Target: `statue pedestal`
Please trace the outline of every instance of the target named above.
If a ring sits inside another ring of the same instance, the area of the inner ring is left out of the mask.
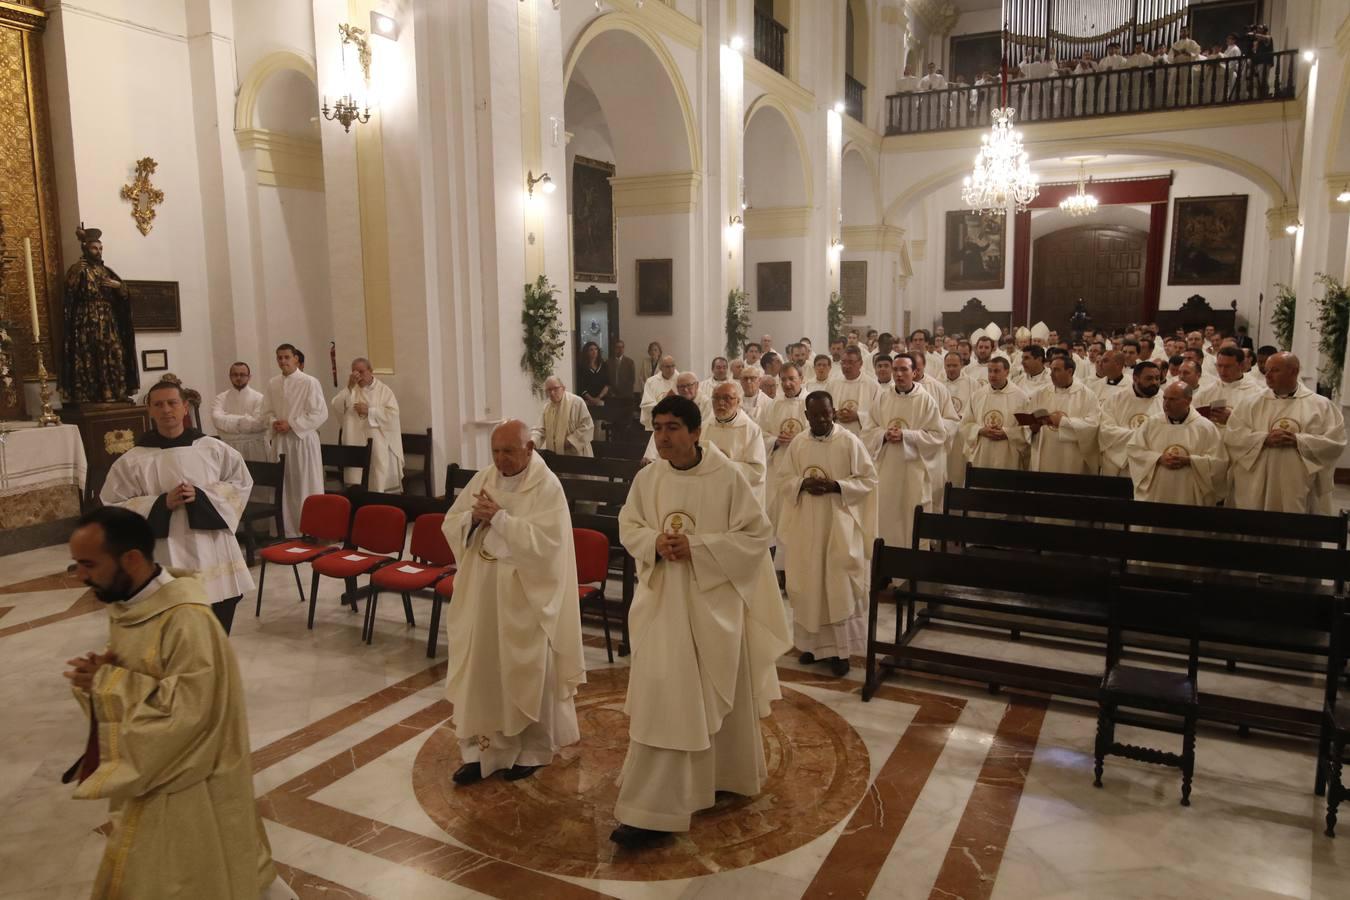
[[[114,461],[133,446],[138,436],[150,428],[147,407],[127,401],[122,402],[66,404],[60,414],[64,423],[76,425],[79,429],[88,464],[88,474],[86,482],[86,497],[97,497]]]

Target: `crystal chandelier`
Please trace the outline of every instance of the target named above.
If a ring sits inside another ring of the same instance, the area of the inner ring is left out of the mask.
[[[1077,184],[1076,194],[1063,199],[1060,204],[1060,209],[1067,214],[1074,217],[1079,217],[1089,215],[1096,211],[1098,206],[1098,198],[1085,192],[1085,162],[1080,160],[1080,172]]]
[[[962,200],[974,211],[984,214],[1003,215],[1011,204],[1021,213],[1039,193],[1036,175],[1031,174],[1028,155],[1023,150],[1021,133],[1012,129],[1014,110],[1010,107],[992,110],[993,125],[990,133],[982,136],[982,146],[976,158],[973,174],[963,180]]]

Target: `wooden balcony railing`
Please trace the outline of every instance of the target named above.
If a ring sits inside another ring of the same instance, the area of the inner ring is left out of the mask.
[[[1297,84],[1299,50],[1285,50],[1263,59],[1248,57],[1222,58],[1191,62],[1008,82],[1007,106],[1014,108],[1016,124],[1088,118],[1101,116],[1211,107],[1294,98]],[[988,127],[991,123],[991,111],[1000,106],[1000,84],[991,84],[974,87],[958,87],[935,91],[902,92],[886,97],[887,136]]]
[[[754,52],[756,60],[781,74],[786,74],[785,69],[786,57],[785,52],[787,28],[771,17],[756,10],[754,16]]]
[[[845,73],[845,111],[856,120],[862,122],[864,118],[864,103],[865,85]]]

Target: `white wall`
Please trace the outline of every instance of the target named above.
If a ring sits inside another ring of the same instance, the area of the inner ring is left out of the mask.
[[[751,321],[750,334],[756,339],[766,333],[772,335],[775,347],[781,351],[789,344],[805,334],[815,335],[819,331],[823,334],[824,322],[815,329],[809,328],[805,319],[807,304],[806,238],[760,238],[745,240],[745,288],[750,294]],[[757,271],[759,262],[791,261],[792,267],[792,310],[780,312],[758,311],[759,296]]]

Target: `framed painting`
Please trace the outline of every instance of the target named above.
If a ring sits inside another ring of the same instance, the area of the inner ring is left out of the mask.
[[[944,290],[980,290],[1003,289],[1005,281],[1006,216],[982,215],[966,210],[946,212],[944,272]]]
[[[612,186],[609,179],[615,175],[616,168],[612,163],[576,156],[573,163],[572,198],[572,235],[574,280],[585,282],[613,283],[617,281],[616,250],[616,238]]]
[[[790,260],[779,262],[761,262],[757,264],[757,286],[756,307],[758,311],[790,311],[792,307],[792,281]]]
[[[141,281],[125,280],[129,296],[134,330],[138,332],[178,332],[182,331],[179,290],[179,283],[171,281]]]
[[[840,294],[843,301],[844,314],[848,317],[866,316],[867,312],[867,275],[868,263],[864,260],[857,261],[841,261],[840,266]]]
[[[637,279],[637,315],[669,316],[673,314],[673,259],[640,259],[636,261]]]
[[[1179,197],[1174,199],[1168,285],[1220,285],[1241,283],[1248,201],[1247,194],[1203,197]]]
[[[147,372],[160,371],[166,371],[168,368],[168,359],[166,350],[143,350],[141,353],[141,366],[142,370]]]

